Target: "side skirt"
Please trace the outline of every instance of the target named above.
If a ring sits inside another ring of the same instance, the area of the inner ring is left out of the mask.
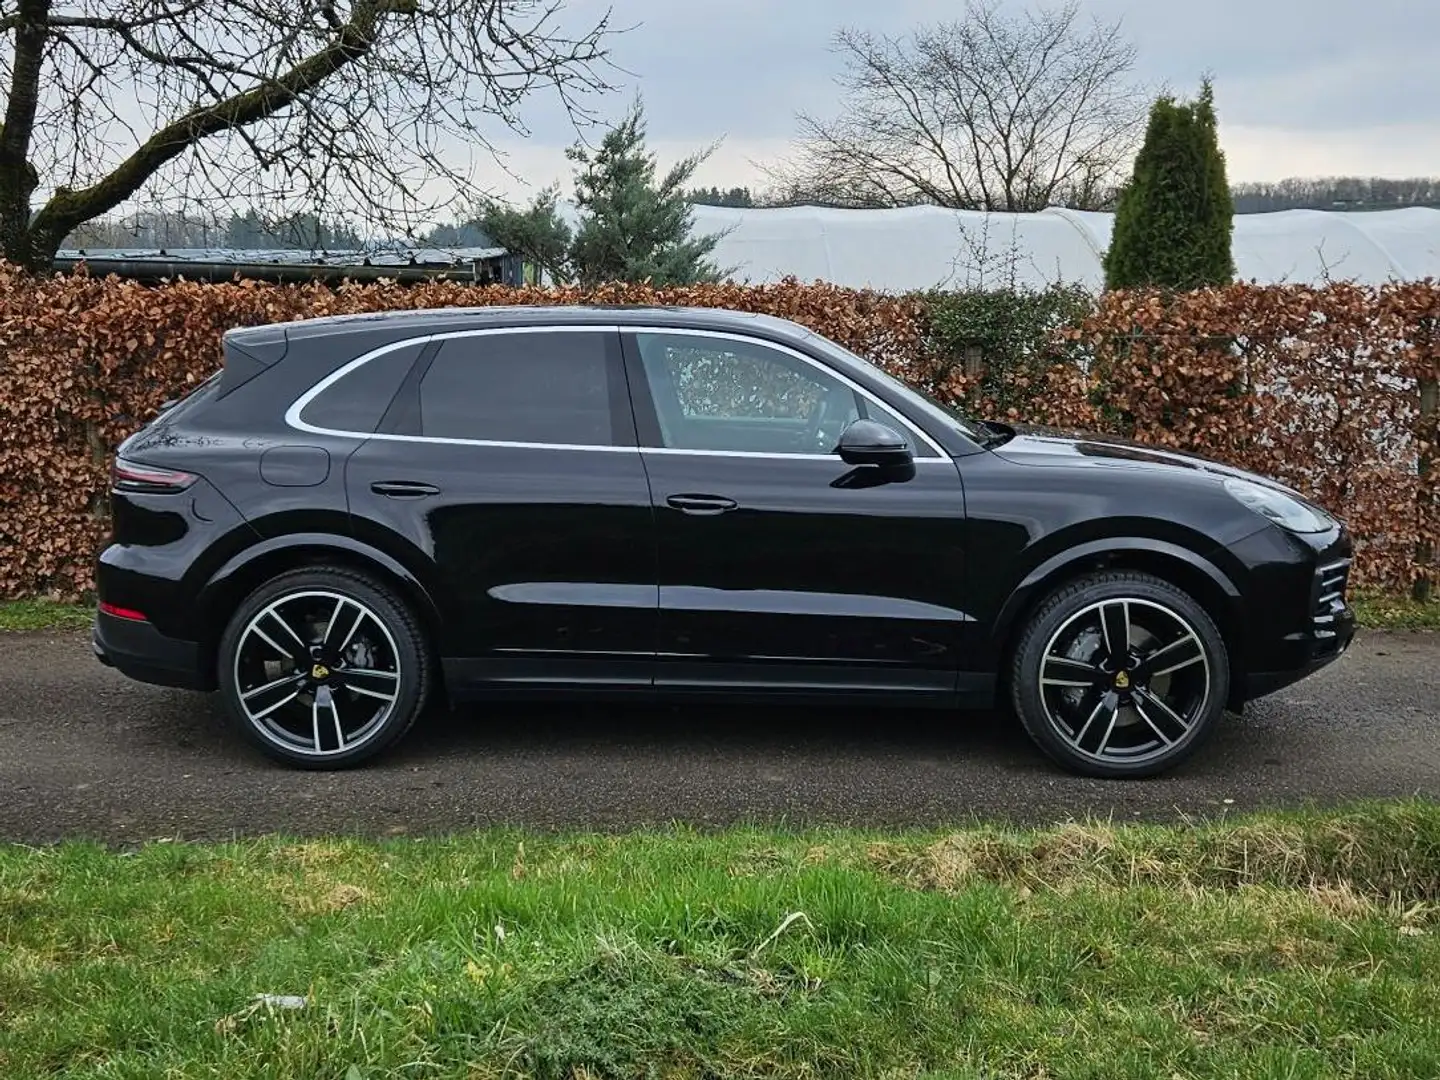
[[[626,659],[597,664],[558,663],[554,660],[507,660],[443,659],[442,667],[449,697],[454,702],[485,700],[543,701],[548,700],[621,701],[691,701],[712,704],[773,704],[960,709],[987,709],[995,707],[997,679],[993,674],[961,672],[956,683],[911,686],[838,684],[791,678],[736,678],[733,672],[710,678],[694,677],[656,681],[651,660]]]

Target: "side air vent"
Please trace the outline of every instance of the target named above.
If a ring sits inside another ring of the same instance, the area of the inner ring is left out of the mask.
[[[1322,642],[1336,638],[1335,624],[1345,608],[1345,598],[1352,559],[1345,559],[1322,566],[1317,572],[1314,590],[1315,598],[1313,617],[1315,636]]]

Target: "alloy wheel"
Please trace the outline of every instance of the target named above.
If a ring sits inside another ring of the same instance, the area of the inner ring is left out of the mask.
[[[1076,755],[1097,763],[1139,765],[1169,753],[1178,744],[1188,739],[1205,714],[1211,698],[1211,663],[1200,635],[1184,617],[1162,603],[1136,598],[1113,598],[1090,604],[1066,620],[1047,642],[1040,665],[1040,697],[1048,724]]]
[[[374,738],[385,726],[400,697],[402,676],[396,641],[382,619],[369,606],[341,593],[318,589],[290,593],[269,603],[247,623],[238,640],[234,656],[234,677],[239,706],[256,733],[290,753],[319,758],[352,752]]]

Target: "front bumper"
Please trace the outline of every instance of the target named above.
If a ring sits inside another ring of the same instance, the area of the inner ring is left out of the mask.
[[[148,622],[120,618],[98,611],[92,635],[92,647],[99,661],[138,681],[159,685],[212,692],[216,687],[214,675],[203,662],[199,644],[166,636]]]
[[[1295,667],[1282,670],[1250,673],[1245,681],[1246,689],[1245,700],[1251,700],[1271,694],[1306,678],[1337,660],[1347,651],[1355,633],[1355,619],[1352,611],[1347,606],[1343,616],[1337,617],[1333,638],[1297,642],[1298,650],[1303,657]]]
[[[1303,629],[1292,630],[1266,651],[1265,658],[1270,662],[1257,665],[1244,679],[1244,700],[1250,700],[1264,696],[1304,679],[1338,659],[1348,650],[1355,633],[1355,615],[1345,599],[1352,559],[1348,536],[1342,533],[1338,542],[1327,551],[1321,551],[1317,567],[1310,572],[1306,619]]]

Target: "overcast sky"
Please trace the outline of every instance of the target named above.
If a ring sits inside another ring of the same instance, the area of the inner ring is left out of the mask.
[[[1440,4],[1426,0],[1082,0],[1084,12],[1106,21],[1117,19],[1138,48],[1138,78],[1148,83],[1189,94],[1207,71],[1215,76],[1222,140],[1232,181],[1343,174],[1399,176],[1440,174],[1440,72],[1435,43],[1440,36]],[[701,184],[765,186],[753,163],[783,157],[793,133],[796,111],[833,112],[838,59],[830,52],[830,36],[843,25],[890,33],[954,17],[964,9],[959,0],[612,0],[568,0],[568,18],[583,19],[613,5],[616,23],[634,27],[612,41],[619,93],[597,105],[609,119],[621,113],[634,90],[644,95],[652,144],[666,162],[723,137],[724,142],[697,178]],[[511,169],[537,185],[569,175],[562,153],[574,132],[548,109],[532,110],[532,139],[506,141]],[[482,177],[499,190],[521,194],[515,183],[491,167]],[[1026,6],[1018,0],[1002,0],[1019,11]]]

